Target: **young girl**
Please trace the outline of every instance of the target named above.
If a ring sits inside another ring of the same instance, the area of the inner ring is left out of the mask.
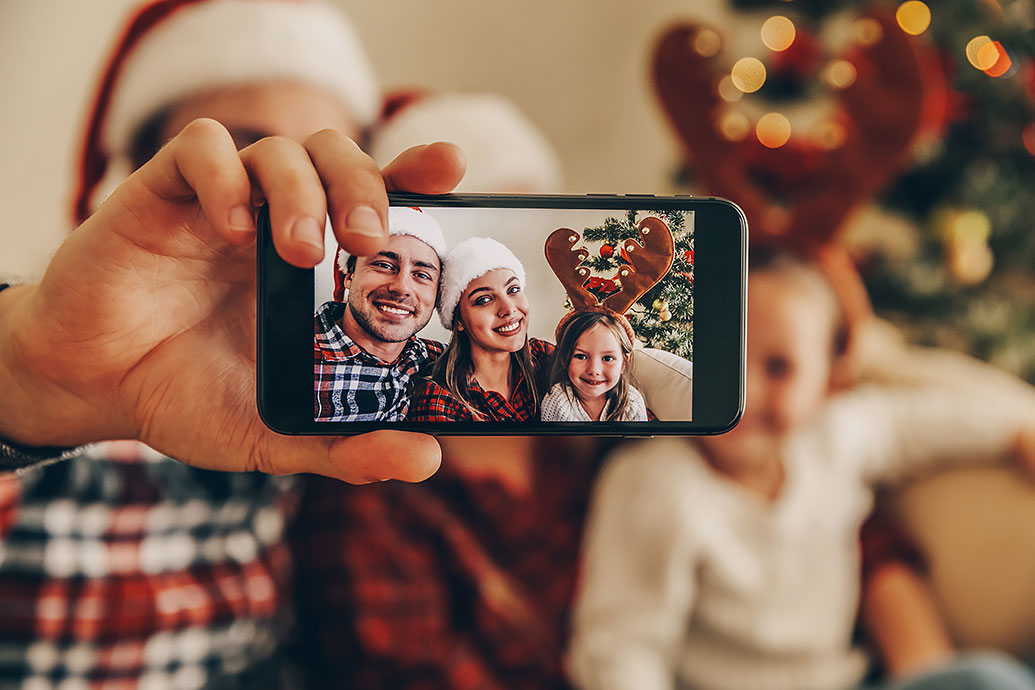
[[[628,382],[628,360],[633,348],[633,331],[624,316],[603,308],[574,311],[563,318],[557,329],[557,346],[550,376],[551,390],[541,403],[541,421],[648,421],[643,395]]]
[[[697,440],[661,439],[624,446],[613,456],[597,484],[584,546],[583,570],[574,619],[570,669],[578,687],[589,689],[798,690],[847,690],[860,687],[868,663],[862,651],[851,645],[859,599],[859,526],[872,507],[872,485],[944,463],[996,459],[1012,453],[1035,472],[1035,417],[1030,405],[1020,405],[995,382],[895,390],[861,387],[833,396],[831,386],[840,367],[840,311],[829,286],[815,269],[784,256],[753,267],[748,287],[747,398],[743,419],[733,432]],[[1035,679],[1024,667],[1002,655],[976,654],[951,657],[934,669],[916,672],[894,689],[963,688],[1034,689]]]

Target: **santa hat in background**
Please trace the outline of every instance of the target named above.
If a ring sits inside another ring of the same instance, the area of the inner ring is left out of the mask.
[[[555,193],[560,191],[561,175],[559,160],[551,145],[533,124],[509,101],[499,96],[481,93],[439,94],[412,91],[394,94],[386,99],[381,120],[373,127],[369,153],[380,168],[412,146],[440,141],[452,142],[462,149],[467,159],[467,173],[455,191],[490,193]]]
[[[461,295],[471,281],[493,270],[504,268],[512,270],[518,278],[519,285],[524,289],[526,277],[525,271],[521,263],[508,247],[494,239],[481,237],[470,237],[456,245],[448,254],[443,263],[438,303],[437,305],[442,325],[448,330],[453,330],[454,314]]]
[[[324,88],[338,96],[360,126],[367,126],[377,117],[381,99],[374,75],[355,31],[336,7],[312,0],[156,0],[139,9],[126,28],[102,78],[85,135],[73,213],[79,223],[132,171],[129,150],[141,126],[162,110],[193,95],[213,89],[253,84],[278,79],[296,81]]]
[[[440,225],[433,217],[417,208],[403,207],[390,207],[388,211],[389,235],[408,235],[417,238],[430,246],[438,255],[440,262],[444,262],[447,251],[446,241]],[[344,279],[348,272],[347,263],[350,255],[339,247],[336,254],[334,280],[334,300],[343,302],[345,298]]]

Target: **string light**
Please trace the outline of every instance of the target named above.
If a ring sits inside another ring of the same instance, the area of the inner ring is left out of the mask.
[[[726,139],[733,142],[741,141],[747,137],[751,130],[751,125],[749,119],[743,113],[731,110],[721,114],[718,120],[718,128],[721,135]]]
[[[839,148],[844,145],[847,135],[846,129],[841,123],[834,121],[828,121],[820,124],[814,129],[812,138],[817,145],[826,150],[833,150]]]
[[[977,69],[982,71],[991,68],[995,63],[998,58],[998,51],[995,49],[989,36],[985,35],[981,35],[972,39],[968,42],[965,50],[967,58],[970,64]]]
[[[928,6],[924,3],[918,0],[910,0],[901,4],[896,11],[896,19],[898,24],[905,33],[912,35],[920,35],[929,27],[931,19],[931,12]]]
[[[716,31],[709,29],[701,29],[691,38],[691,47],[697,54],[703,57],[712,57],[718,54],[722,46],[721,36]]]
[[[988,75],[994,77],[999,77],[1004,75],[1012,65],[1012,61],[999,41],[993,41],[990,46],[996,51],[996,59],[992,66],[982,71]]]
[[[786,144],[790,137],[791,129],[789,120],[782,114],[773,112],[762,116],[756,125],[755,132],[759,142],[768,148],[778,148]]]
[[[724,101],[732,103],[738,101],[743,97],[744,93],[734,85],[731,75],[725,75],[719,81],[717,87],[717,93]]]
[[[766,76],[765,66],[758,59],[751,57],[745,57],[735,63],[731,71],[732,82],[736,88],[745,93],[752,93],[759,90],[765,82]]]
[[[867,46],[872,46],[879,42],[882,38],[883,31],[880,24],[876,19],[870,18],[863,18],[856,21],[853,27],[856,41],[862,45]]]
[[[841,58],[830,63],[827,68],[824,75],[826,80],[829,85],[835,88],[842,89],[849,87],[856,81],[857,75],[857,71],[854,65],[848,61]]]
[[[793,44],[796,34],[796,30],[792,21],[786,17],[778,15],[769,18],[763,24],[761,30],[762,43],[771,50],[778,52],[786,50]]]
[[[1033,156],[1035,156],[1035,121],[1025,127],[1022,133],[1022,140],[1027,151]]]

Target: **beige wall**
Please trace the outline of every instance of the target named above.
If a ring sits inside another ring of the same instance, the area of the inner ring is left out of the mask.
[[[659,113],[646,78],[651,36],[672,16],[685,16],[691,6],[696,14],[716,15],[719,0],[696,3],[672,0],[634,2],[627,0],[527,0],[523,3],[398,0],[390,3],[365,0],[338,0],[358,25],[385,88],[417,85],[439,89],[493,90],[512,98],[528,116],[540,125],[566,165],[566,192],[666,192],[678,156],[676,145]],[[4,160],[0,172],[0,276],[37,276],[67,229],[73,157],[95,80],[131,0],[4,0],[0,5],[0,151]]]

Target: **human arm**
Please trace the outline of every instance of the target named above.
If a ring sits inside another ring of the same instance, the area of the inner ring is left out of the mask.
[[[281,138],[264,139],[238,153],[224,127],[209,119],[193,122],[121,186],[56,252],[40,284],[15,287],[0,294],[0,437],[25,446],[72,446],[103,439],[134,438],[184,462],[209,469],[256,470],[272,473],[314,472],[356,483],[388,478],[422,479],[437,468],[439,449],[432,438],[393,431],[345,438],[279,436],[265,427],[258,417],[255,405],[255,230],[252,211],[263,198],[270,204],[275,247],[286,261],[300,267],[313,267],[323,256],[322,222],[329,209],[338,242],[354,254],[376,251],[386,239],[387,188],[436,193],[450,190],[463,172],[463,155],[449,144],[410,149],[382,172],[347,137],[325,129],[300,145]]]
[[[687,489],[693,481],[681,465],[687,452],[684,441],[668,440],[640,444],[621,448],[598,480],[584,542],[581,583],[576,600],[569,666],[576,686],[590,690],[605,689],[667,690],[675,687],[675,660],[695,598],[692,500]]]
[[[943,385],[918,388],[883,388],[867,387],[842,396],[830,405],[825,424],[821,425],[826,454],[834,461],[848,464],[868,482],[897,481],[938,467],[980,463],[987,464],[1017,456],[1026,447],[1021,440],[1035,422],[1035,406],[1023,398],[999,394],[997,385],[960,387]]]

